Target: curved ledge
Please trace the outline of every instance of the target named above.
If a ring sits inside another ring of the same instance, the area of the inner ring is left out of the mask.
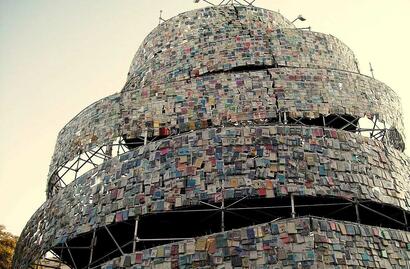
[[[199,77],[191,80],[153,86],[137,89],[130,86],[127,90],[110,96],[95,103],[84,110],[73,119],[60,131],[50,166],[50,177],[57,168],[81,153],[112,142],[118,137],[124,136],[131,139],[144,136],[153,137],[160,135],[163,130],[179,133],[216,126],[225,126],[249,121],[260,122],[280,122],[281,113],[288,113],[288,117],[314,119],[321,121],[320,117],[338,114],[360,118],[365,116],[371,119],[376,118],[380,123],[389,125],[397,129],[398,134],[386,142],[396,146],[395,141],[403,141],[404,135],[400,103],[397,95],[385,84],[363,75],[343,71],[308,68],[272,68],[245,72],[220,73]]]
[[[345,45],[333,36],[315,32],[284,28],[268,33],[260,33],[256,36],[245,34],[237,35],[219,42],[200,40],[191,40],[186,43],[179,43],[174,46],[165,45],[158,53],[151,53],[143,47],[137,52],[130,70],[130,78],[137,87],[180,81],[212,73],[232,70],[249,66],[275,66],[279,65],[295,67],[324,68],[358,72],[357,64],[353,52]]]
[[[121,111],[120,107],[121,103],[121,95],[116,93],[95,102],[84,109],[66,124],[58,134],[56,143],[49,170],[49,177],[58,166],[72,159],[76,156],[93,148],[97,145],[103,145],[113,141],[117,137],[121,135],[120,127],[121,125]]]
[[[253,226],[172,243],[124,255],[105,263],[101,268],[106,269],[127,268],[149,268],[153,265],[158,268],[196,268],[206,265],[216,267],[220,266],[226,268],[256,268],[270,266],[277,268],[329,268],[344,267],[395,268],[404,268],[410,265],[410,252],[408,246],[410,242],[410,233],[402,231],[314,217],[301,218],[280,220]],[[392,252],[396,255],[388,255]]]
[[[47,201],[28,223],[20,238],[19,245],[19,252],[22,257],[35,257],[34,253],[40,253],[66,241],[101,226],[124,221],[129,217],[151,213],[171,211],[175,209],[197,205],[202,201],[213,204],[223,199],[241,198],[248,195],[254,199],[259,198],[285,197],[292,193],[299,196],[325,196],[368,200],[397,207],[409,211],[410,205],[409,159],[402,153],[384,146],[379,142],[352,133],[331,129],[283,125],[278,126],[243,127],[211,129],[196,131],[175,137],[154,142],[108,161],[80,177]],[[220,194],[223,185],[224,195]]]
[[[193,39],[197,42],[219,42],[245,34],[257,36],[261,33],[268,33],[280,28],[292,28],[295,26],[279,13],[261,8],[251,7],[215,6],[189,11],[169,19],[152,30],[143,41],[132,62],[128,79],[130,79],[135,76],[133,70],[138,64],[139,59],[150,60],[158,54],[168,49],[178,47],[182,45],[188,46]],[[195,53],[194,48],[191,52]]]
[[[167,20],[156,27],[145,37],[141,44],[148,52],[156,50],[160,51],[162,47],[167,43],[171,46],[182,43],[193,38],[206,39],[210,34],[219,33],[215,38],[223,38],[227,36],[236,36],[245,30],[249,32],[248,28],[253,27],[255,32],[271,32],[276,29],[285,28],[295,28],[294,24],[292,23],[280,13],[259,7],[252,6],[246,7],[226,5],[227,6],[218,6],[201,8],[184,12]],[[219,42],[219,39],[214,40]]]

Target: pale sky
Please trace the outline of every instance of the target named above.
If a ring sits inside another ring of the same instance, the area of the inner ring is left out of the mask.
[[[19,234],[30,217],[45,200],[46,177],[57,134],[70,119],[88,105],[97,100],[120,90],[124,84],[130,63],[142,40],[158,23],[159,10],[163,9],[163,18],[169,18],[185,11],[205,6],[207,4],[194,4],[192,0],[79,0],[62,1],[50,0],[0,0],[0,224],[4,224],[11,233]],[[370,74],[368,64],[372,62],[376,78],[387,84],[397,92],[402,100],[408,137],[410,137],[410,107],[407,103],[410,99],[409,87],[410,39],[410,0],[267,0],[256,0],[255,5],[280,12],[291,21],[302,13],[307,20],[296,24],[301,27],[311,26],[313,31],[329,33],[339,38],[354,51],[359,61],[362,74]],[[410,138],[406,143],[410,149]]]

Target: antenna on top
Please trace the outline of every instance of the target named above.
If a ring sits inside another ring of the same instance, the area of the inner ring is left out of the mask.
[[[204,2],[210,5],[215,6],[229,5],[233,5],[248,6],[253,6],[253,3],[257,0],[223,0],[218,4],[216,4],[212,2],[209,0],[202,0]],[[194,0],[194,3],[199,3],[201,0]]]
[[[370,71],[373,78],[374,78],[374,72],[373,74],[374,68],[373,70],[372,65],[370,61],[369,63]]]
[[[160,10],[159,21],[159,25],[163,22],[165,22],[165,19],[162,18],[162,12],[164,11]]]

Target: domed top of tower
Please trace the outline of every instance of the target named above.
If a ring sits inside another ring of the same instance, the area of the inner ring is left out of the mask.
[[[216,50],[226,49],[233,49],[237,46],[230,41],[242,41],[246,39],[249,43],[255,40],[263,40],[265,35],[270,33],[280,28],[294,28],[293,24],[283,16],[277,12],[252,6],[244,6],[224,5],[209,7],[188,11],[171,18],[159,25],[144,39],[132,61],[128,75],[128,79],[137,78],[137,83],[153,79],[149,74],[158,68],[162,71],[171,65],[177,67],[173,74],[169,74],[170,78],[176,77],[187,78],[192,70],[188,68],[186,60],[189,58],[194,58],[198,54],[205,55],[201,60],[209,62],[215,59],[205,57]],[[223,63],[220,68],[216,67],[212,68],[209,64],[206,71],[202,66],[202,70],[196,70],[194,75],[218,70],[222,71],[228,69],[227,62]],[[220,48],[221,44],[230,44],[234,47],[228,47]],[[161,56],[167,56],[166,60],[158,62]]]

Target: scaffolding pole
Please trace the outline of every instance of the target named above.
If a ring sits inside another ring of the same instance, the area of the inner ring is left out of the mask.
[[[294,198],[294,194],[292,192],[290,196],[291,204],[291,217],[294,218],[296,217],[295,206]]]
[[[361,224],[360,223],[360,219],[359,208],[359,203],[357,198],[354,199],[355,210],[357,223]]]
[[[225,177],[224,175],[222,182],[222,191],[221,189],[222,196],[221,213],[221,232],[224,232],[225,230]]]
[[[212,208],[206,208],[202,209],[161,212],[156,212],[155,214],[167,213],[190,212],[203,212],[214,211],[218,214],[221,210],[221,231],[225,231],[225,213],[233,213],[238,214],[234,211],[266,209],[270,209],[291,208],[291,217],[296,219],[296,208],[311,207],[316,207],[337,206],[344,205],[344,207],[330,214],[333,214],[350,206],[355,206],[356,219],[357,223],[361,223],[360,214],[360,207],[375,213],[402,225],[408,230],[408,224],[406,211],[402,209],[404,223],[367,206],[366,206],[361,203],[367,201],[361,201],[356,197],[352,199],[348,199],[344,202],[322,203],[318,204],[295,204],[295,194],[290,192],[290,204],[277,206],[265,206],[241,207],[239,203],[249,197],[245,196],[226,205],[224,190],[224,185],[222,185],[221,192],[223,196],[221,201],[222,205],[219,207],[213,204],[201,201],[200,203]],[[101,258],[93,261],[93,254],[96,237],[96,228],[94,228],[90,247],[77,246],[69,247],[67,243],[64,243],[66,247],[53,247],[56,249],[67,249],[75,269],[77,269],[71,250],[76,249],[90,249],[90,258],[88,264],[85,268],[90,269],[92,265],[101,260]],[[141,216],[137,216],[135,219],[134,239],[125,245],[133,244],[133,254],[137,250],[136,246],[137,242],[149,242],[174,241],[191,239],[193,238],[148,238],[142,239],[138,238],[138,228]],[[115,239],[108,227],[104,225],[104,227],[117,247],[112,253],[119,250],[123,256],[124,254],[122,248]],[[233,207],[237,204],[239,207]]]
[[[95,244],[96,228],[94,228],[93,231],[93,236],[91,241],[90,250],[90,255],[89,259],[88,268],[90,268],[92,261],[93,257],[93,253]]]
[[[92,262],[92,264],[94,264],[101,261],[102,260],[103,260],[111,255],[117,251],[118,251],[117,248],[112,251]],[[130,241],[128,242],[121,246],[124,247],[125,247],[132,243],[132,241]],[[101,266],[97,265],[98,266],[94,266],[89,269],[92,269],[101,268]]]
[[[124,253],[122,249],[117,242],[112,234],[107,227],[107,226],[104,225],[104,227],[107,232],[108,233],[115,244],[120,252],[121,252],[122,255],[124,255]]]
[[[70,249],[67,243],[66,242],[64,243],[68,251],[70,257],[73,263],[74,268],[77,269],[77,267],[74,259]]]
[[[135,220],[135,227],[134,231],[133,244],[133,253],[135,253],[136,249],[136,245],[139,240],[138,237],[138,228],[139,220],[139,216],[137,216]]]

